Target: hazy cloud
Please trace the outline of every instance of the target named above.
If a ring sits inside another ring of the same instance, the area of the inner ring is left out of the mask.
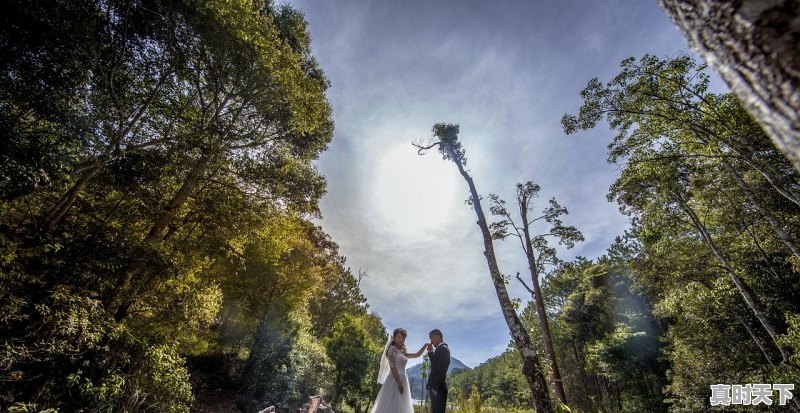
[[[583,231],[588,240],[562,256],[599,257],[628,223],[604,197],[616,174],[615,166],[606,164],[606,147],[613,133],[602,129],[567,137],[560,128],[561,115],[577,111],[580,105],[579,93],[591,77],[609,78],[617,73],[621,59],[644,54],[675,55],[685,50],[685,43],[655,2],[635,0],[599,1],[408,1],[298,0],[290,2],[306,13],[313,39],[313,50],[332,84],[328,94],[336,123],[335,139],[318,164],[330,184],[322,205],[322,226],[340,245],[352,268],[368,268],[370,276],[361,284],[371,306],[390,328],[407,327],[412,348],[426,340],[429,329],[442,328],[455,356],[472,367],[505,350],[509,338],[482,253],[483,247],[473,211],[463,203],[468,189],[454,167],[434,152],[419,158],[409,142],[430,136],[430,127],[437,122],[460,123],[469,167],[482,194],[494,192],[512,201],[515,182],[533,180],[542,186],[542,205],[553,195],[572,212],[565,220]],[[508,274],[527,271],[519,246],[509,241],[497,245],[502,271]],[[528,295],[521,286],[509,285],[511,295],[524,299]]]

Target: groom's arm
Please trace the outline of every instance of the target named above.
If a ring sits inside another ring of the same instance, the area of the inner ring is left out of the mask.
[[[428,385],[426,386],[429,390],[438,388],[436,384],[439,380],[438,376],[439,374],[439,353],[434,352],[431,356],[431,374],[428,378]]]
[[[430,359],[431,362],[430,375],[428,378],[428,380],[426,388],[429,390],[437,388],[432,384],[439,380],[437,379],[438,370],[438,362],[437,353],[434,352],[431,356]]]
[[[440,370],[439,378],[440,376],[440,386],[444,387],[445,382],[450,362],[450,353],[449,348],[445,345],[446,346],[441,346],[443,351],[440,357],[438,367]]]

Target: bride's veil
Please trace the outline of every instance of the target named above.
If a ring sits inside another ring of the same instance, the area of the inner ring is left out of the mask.
[[[390,368],[388,356],[388,349],[391,344],[392,340],[391,334],[388,339],[381,355],[380,361],[380,365],[378,374],[376,382],[382,385],[389,374]]]

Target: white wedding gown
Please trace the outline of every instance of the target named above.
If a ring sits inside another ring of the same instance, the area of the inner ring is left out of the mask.
[[[404,393],[400,394],[395,378],[390,371],[383,384],[378,394],[373,407],[370,413],[414,413],[408,378],[406,374],[406,366],[408,359],[398,350],[392,346],[388,349],[388,357],[390,366],[395,368],[403,385]]]

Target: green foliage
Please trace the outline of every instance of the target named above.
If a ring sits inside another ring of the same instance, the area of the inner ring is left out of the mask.
[[[3,287],[18,294],[3,302],[14,306],[4,308],[6,316],[4,320],[5,334],[21,334],[15,330],[21,328],[37,340],[5,341],[0,359],[4,374],[3,380],[18,384],[3,396],[18,400],[32,397],[29,388],[47,395],[71,394],[70,398],[59,402],[40,395],[33,403],[15,402],[9,406],[37,405],[37,410],[45,406],[72,411],[83,409],[118,409],[162,411],[187,411],[193,399],[184,362],[174,346],[158,343],[150,344],[135,338],[111,322],[98,301],[83,296],[83,292],[60,285],[55,286],[42,301],[32,306],[21,303],[20,291],[26,288],[36,288],[26,280],[4,278]],[[36,336],[35,331],[47,331],[47,336]]]
[[[530,257],[529,261],[534,264],[533,272],[537,278],[546,267],[557,265],[561,262],[558,258],[555,249],[549,245],[549,239],[555,238],[559,244],[572,249],[576,243],[584,240],[582,233],[573,226],[563,225],[562,216],[568,214],[568,210],[559,204],[555,198],[550,199],[539,215],[530,215],[537,214],[533,210],[541,188],[538,184],[529,181],[525,183],[516,183],[516,204],[520,213],[520,217],[514,217],[507,209],[506,202],[494,194],[490,194],[490,212],[501,220],[489,224],[493,239],[505,239],[509,236],[516,236],[522,241],[523,252]],[[540,229],[530,225],[538,221],[543,221],[549,228]]]
[[[565,263],[546,277],[543,286],[557,360],[562,371],[562,378],[569,406],[559,405],[561,411],[665,411],[661,389],[665,382],[665,366],[661,359],[660,331],[646,299],[640,295],[639,287],[620,263],[604,260],[601,264],[579,259],[572,263]],[[516,350],[511,349],[470,371],[455,372],[449,381],[457,398],[463,405],[473,392],[477,392],[484,405],[484,411],[512,411],[530,406],[530,390],[520,370],[519,357]],[[541,343],[539,322],[534,305],[530,302],[522,314],[523,323],[532,331],[532,341]],[[540,344],[537,352],[544,353]]]
[[[481,397],[477,390],[478,389],[473,388],[470,394],[465,400],[461,402],[461,409],[466,413],[481,413],[483,403]]]
[[[194,399],[189,381],[188,372],[185,366],[185,359],[178,353],[177,348],[174,344],[158,344],[147,347],[142,355],[136,358],[135,366],[138,374],[131,378],[130,388],[125,389],[126,397],[130,399],[134,395],[140,394],[142,398],[142,403],[146,405],[148,410],[154,410],[166,412],[184,412],[188,411]]]
[[[467,161],[464,148],[458,140],[459,128],[461,127],[457,124],[436,123],[432,129],[433,135],[439,140],[438,149],[444,160],[451,160],[465,166]]]
[[[796,348],[791,344],[789,323],[800,312],[797,267],[800,207],[798,175],[732,94],[708,93],[709,76],[688,55],[668,60],[646,56],[622,61],[622,71],[607,84],[593,78],[581,94],[584,101],[578,115],[565,115],[562,121],[566,133],[592,128],[604,117],[617,134],[609,146],[609,162],[620,165],[620,175],[608,193],[632,219],[632,230],[610,250],[609,258],[623,263],[643,294],[652,302],[653,314],[659,319],[660,333],[665,343],[664,358],[669,364],[664,396],[673,411],[696,411],[708,409],[708,385],[764,382],[796,369]],[[613,372],[628,363],[632,368],[646,360],[615,355],[624,345],[651,336],[637,334],[638,329],[606,324],[608,339],[587,348],[594,367]],[[791,373],[782,379],[796,380]]]
[[[596,264],[579,260],[554,272],[545,281],[544,292],[550,303],[549,307],[555,310],[556,340],[562,349],[561,356],[572,373],[565,378],[569,394],[573,394],[571,404],[589,410],[593,404],[598,408],[613,410],[621,406],[624,411],[662,411],[660,388],[664,382],[665,367],[659,358],[662,345],[659,341],[660,331],[646,298],[642,297],[638,286],[624,266],[612,261],[603,260]],[[592,386],[592,381],[599,382],[600,386]]]
[[[7,388],[3,395],[21,406],[20,400],[31,400],[30,404],[48,406],[48,401],[36,402],[31,399],[33,389],[54,394],[66,392],[66,388],[77,382],[77,378],[85,369],[90,376],[95,363],[91,353],[102,351],[108,335],[115,335],[112,326],[98,301],[84,296],[80,290],[61,285],[48,289],[40,282],[36,282],[18,274],[6,272],[2,278],[3,337],[28,336],[28,340],[4,340],[0,357],[3,381],[20,385]],[[105,383],[96,388],[91,382],[85,383],[84,389],[107,394]],[[80,392],[78,399],[91,398],[91,394]],[[72,401],[79,406],[87,400]],[[61,380],[53,380],[59,375],[63,375]],[[119,383],[116,377],[109,380]],[[55,374],[42,375],[48,371]],[[46,335],[35,332],[46,331]]]
[[[291,356],[293,343],[296,333],[288,321],[278,316],[270,314],[265,316],[256,333],[253,344],[250,350],[250,355],[244,368],[240,398],[240,405],[248,410],[253,410],[262,405],[273,405],[279,407],[287,407],[294,396],[293,391],[296,377],[295,366]]]
[[[478,400],[483,405],[508,408],[530,406],[530,389],[521,371],[519,353],[514,349],[510,349],[502,354],[489,360],[472,370],[460,370],[453,373],[448,381],[454,395],[454,399],[468,403],[469,399]]]
[[[0,200],[12,200],[64,180],[80,148],[80,134],[86,132],[85,118],[79,100],[84,95],[83,86],[90,75],[89,68],[102,58],[103,20],[98,14],[91,13],[91,1],[77,1],[55,7],[41,3],[32,4],[26,1],[9,1],[4,4],[4,12],[0,20],[0,37],[3,41],[0,63],[3,69],[0,75],[0,173]]]
[[[788,316],[787,321],[788,328],[786,334],[781,336],[780,343],[787,348],[792,350],[793,355],[790,358],[789,362],[775,367],[769,371],[766,380],[772,383],[796,383],[800,382],[800,370],[796,366],[800,365],[800,315]]]
[[[196,396],[216,389],[252,408],[268,402],[290,407],[313,393],[331,393],[334,367],[322,343],[344,315],[356,317],[370,337],[384,337],[380,319],[366,312],[366,301],[333,240],[308,220],[316,214],[326,183],[312,163],[329,144],[334,126],[325,93],[329,83],[310,51],[310,38],[303,14],[288,6],[259,1],[206,2],[161,0],[140,2],[80,0],[68,4],[13,1],[5,5],[0,36],[5,46],[0,54],[0,320],[0,410],[121,411],[189,411]]]
[[[331,402],[335,405],[341,400],[357,401],[369,398],[373,392],[377,371],[372,372],[379,364],[382,348],[381,337],[371,335],[363,320],[346,314],[339,322],[335,324],[330,336],[325,340],[326,351],[334,367],[333,385],[334,395]]]
[[[38,408],[37,404],[33,403],[15,403],[14,405],[10,406],[8,412],[11,413],[57,413],[60,412],[56,409],[51,408],[43,409]]]
[[[327,355],[324,343],[318,338],[303,330],[295,341],[295,346],[292,352],[292,357],[296,372],[297,380],[296,395],[302,399],[305,395],[330,394],[333,384],[331,377],[334,371],[334,367]]]

